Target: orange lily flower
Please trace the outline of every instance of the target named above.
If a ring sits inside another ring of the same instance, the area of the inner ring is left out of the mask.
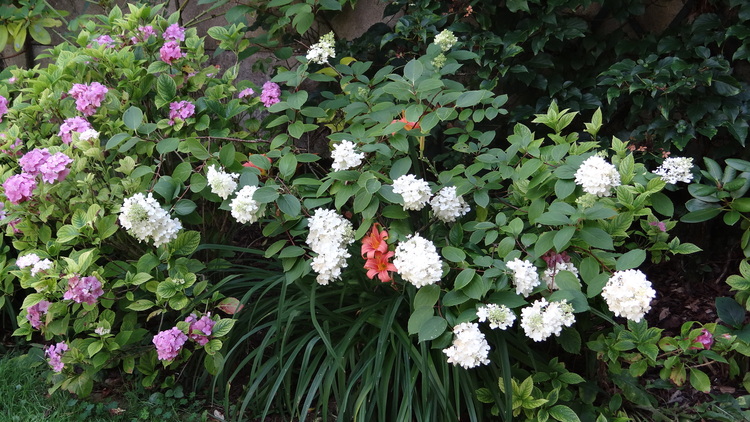
[[[362,239],[361,254],[363,258],[371,259],[375,258],[376,253],[386,253],[388,250],[388,245],[386,241],[388,238],[388,234],[386,230],[379,231],[378,228],[379,224],[374,222],[371,232]]]
[[[367,276],[370,280],[376,277],[382,282],[388,282],[394,280],[389,273],[397,270],[393,263],[389,263],[389,259],[395,255],[395,252],[391,251],[386,253],[375,253],[374,258],[367,259],[367,260],[363,268],[368,269]]]

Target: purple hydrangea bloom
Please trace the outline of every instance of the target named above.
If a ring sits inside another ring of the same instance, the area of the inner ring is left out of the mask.
[[[705,329],[702,329],[701,334],[694,341],[702,345],[702,349],[707,349],[705,350],[711,349],[714,342],[713,334],[709,331]],[[690,349],[701,349],[701,347],[690,346]]]
[[[23,155],[19,160],[19,164],[24,172],[34,176],[40,174],[42,165],[47,162],[50,156],[47,148],[37,148]]]
[[[181,349],[189,337],[186,335],[176,327],[171,328],[171,329],[159,332],[156,336],[154,336],[152,341],[156,348],[159,360],[172,360],[178,356]]]
[[[2,117],[6,114],[8,110],[8,106],[9,102],[8,99],[1,95],[0,96],[0,122],[2,122]]]
[[[97,298],[104,294],[101,283],[95,276],[81,277],[76,274],[71,276],[68,282],[68,289],[64,294],[63,299],[68,300],[72,300],[78,303],[86,303],[90,305],[96,304]]]
[[[194,115],[195,111],[195,106],[188,101],[180,101],[178,102],[173,102],[170,104],[169,123],[170,125],[174,125],[175,119],[179,118],[184,120]]]
[[[36,304],[31,306],[27,308],[27,313],[26,317],[34,329],[39,329],[42,323],[41,320],[41,316],[47,313],[50,305],[50,301],[42,300]]]
[[[210,313],[198,319],[194,314],[192,314],[184,320],[190,324],[189,330],[191,339],[195,341],[202,346],[206,344],[209,340],[208,336],[210,336],[215,322],[210,317]]]
[[[31,198],[33,190],[38,186],[34,176],[26,173],[21,173],[21,174],[10,176],[3,184],[6,196],[11,203],[18,204]]]
[[[162,46],[160,50],[160,56],[161,60],[170,65],[171,65],[173,61],[183,57],[179,44],[175,41],[169,41]]]
[[[260,98],[264,105],[268,107],[280,101],[281,90],[279,85],[268,80],[263,86],[262,91]]]
[[[163,34],[163,38],[167,41],[185,41],[185,28],[181,27],[177,23],[173,23],[167,28]]]
[[[251,88],[247,88],[243,90],[238,94],[239,99],[240,98],[242,98],[250,96],[254,94],[255,93],[253,89]]]
[[[85,84],[74,84],[68,94],[72,96],[76,101],[76,109],[85,116],[92,116],[105,98],[108,88],[98,82],[94,82],[89,85]]]
[[[113,39],[108,35],[101,35],[94,40],[94,44],[95,43],[106,48],[111,48],[115,46],[115,43]]]
[[[60,130],[58,134],[62,139],[65,144],[69,144],[72,140],[72,132],[76,132],[81,133],[89,129],[92,129],[92,125],[83,117],[75,117],[66,119],[62,125],[60,126]]]
[[[66,166],[74,161],[65,154],[61,152],[58,152],[48,157],[45,163],[41,165],[40,169],[43,181],[50,184],[56,181],[63,181],[70,171]]]
[[[62,354],[69,349],[67,344],[63,342],[56,343],[57,344],[49,346],[45,349],[45,354],[48,358],[49,365],[52,367],[53,371],[57,373],[61,372],[64,367],[64,365],[61,360]]]
[[[144,42],[152,36],[156,36],[156,33],[152,25],[148,25],[146,26],[139,26],[137,35],[131,38],[132,43]]]

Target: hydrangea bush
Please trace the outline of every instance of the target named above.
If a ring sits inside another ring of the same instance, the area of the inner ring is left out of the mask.
[[[249,116],[262,106],[254,85],[236,80],[237,66],[225,70],[206,64],[202,37],[178,24],[179,15],[164,16],[160,7],[131,7],[128,15],[115,8],[96,22],[90,20],[74,42],[61,44],[45,55],[51,64],[29,70],[13,69],[3,71],[0,93],[3,217],[5,234],[13,244],[4,267],[24,294],[15,335],[54,344],[44,349],[54,373],[52,384],[86,396],[101,369],[119,367],[127,373],[140,372],[145,385],[153,384],[159,373],[158,365],[178,367],[196,350],[205,350],[205,366],[212,374],[220,371],[222,342],[235,322],[230,316],[238,309],[212,288],[215,282],[200,273],[218,254],[207,254],[201,261],[192,257],[202,240],[229,241],[232,236],[217,229],[231,219],[229,197],[238,187],[253,188],[258,182],[259,169],[241,165],[254,150],[258,121]],[[231,214],[244,223],[264,207],[252,204],[243,190],[231,204]]]

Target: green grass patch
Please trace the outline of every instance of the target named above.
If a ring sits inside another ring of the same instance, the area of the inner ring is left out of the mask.
[[[111,396],[97,401],[88,401],[79,399],[65,391],[58,391],[49,395],[47,389],[48,383],[46,379],[47,369],[39,357],[28,355],[15,356],[7,355],[0,359],[0,420],[4,422],[74,422],[85,421],[89,422],[122,421],[133,422],[158,420],[168,422],[198,422],[207,420],[204,401],[196,399],[193,394],[184,394],[181,385],[161,392],[150,392],[136,388],[120,387],[122,391],[112,391]]]

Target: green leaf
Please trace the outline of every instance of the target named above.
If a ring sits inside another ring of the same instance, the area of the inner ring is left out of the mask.
[[[297,245],[291,245],[284,248],[279,254],[279,258],[292,258],[300,256],[304,254],[305,250]],[[285,240],[279,242],[286,242]],[[282,246],[285,243],[281,243]],[[268,256],[272,256],[272,254]]]
[[[440,296],[440,286],[432,284],[434,285],[430,285],[424,286],[418,290],[415,296],[414,301],[414,308],[424,307],[432,308],[437,302]]]
[[[461,94],[456,101],[456,107],[464,108],[473,106],[479,103],[483,99],[486,94],[486,91],[480,90],[473,91],[467,91]]]
[[[574,354],[580,353],[581,345],[581,337],[577,330],[572,328],[564,328],[557,340],[558,342],[566,352]],[[583,382],[582,378],[576,374],[572,373],[566,373],[562,374],[560,378],[565,375],[575,375],[582,380],[577,382]],[[567,383],[572,384],[572,381]]]
[[[454,285],[454,289],[459,290],[463,288],[469,284],[475,276],[476,272],[474,269],[468,268],[463,270],[462,270],[456,278]]]
[[[566,406],[562,405],[556,405],[548,409],[549,414],[555,419],[562,422],[580,422],[580,420],[576,413],[570,408]]]
[[[197,204],[191,200],[187,199],[179,199],[175,204],[173,208],[176,215],[187,215],[192,213],[197,208]]]
[[[563,227],[555,234],[553,242],[555,248],[557,252],[563,252],[567,247],[571,239],[576,231],[576,227],[572,226]]]
[[[129,134],[125,133],[120,133],[113,135],[107,142],[104,148],[108,150],[116,147],[120,144],[127,139],[131,137]]]
[[[718,317],[724,322],[737,328],[741,327],[744,321],[746,312],[744,307],[738,303],[735,299],[727,297],[719,297],[715,300]]]
[[[593,247],[608,250],[614,249],[613,241],[611,236],[603,230],[599,228],[595,227],[584,227],[579,233],[584,242]]]
[[[445,259],[452,262],[463,262],[466,258],[466,254],[461,249],[451,246],[447,246],[442,249],[442,254]]]
[[[689,212],[681,217],[680,220],[681,222],[690,223],[696,223],[706,221],[711,219],[715,217],[721,213],[721,208],[708,208],[690,212]]]
[[[148,300],[144,299],[141,299],[134,302],[127,306],[127,310],[128,309],[139,312],[147,310],[151,308],[155,305],[153,301]]]
[[[260,203],[269,203],[275,201],[279,196],[279,192],[274,188],[269,186],[265,186],[256,190],[252,198]]]
[[[81,234],[76,228],[71,225],[64,225],[58,229],[57,236],[57,242],[64,244],[69,242],[77,237]]]
[[[443,318],[438,316],[434,316],[429,319],[423,323],[419,330],[418,337],[420,342],[432,340],[438,337],[444,333],[447,327],[447,321]]]
[[[280,173],[285,179],[293,175],[296,171],[297,165],[297,161],[296,156],[292,153],[287,153],[279,160],[278,165]]]
[[[646,258],[646,251],[641,249],[634,249],[624,254],[617,259],[616,264],[616,270],[621,271],[629,269],[636,268],[644,262]]]
[[[177,284],[169,280],[166,280],[159,282],[156,291],[157,297],[160,299],[168,299],[177,294],[178,288]]]
[[[424,67],[421,62],[420,63],[417,59],[413,59],[407,63],[404,69],[404,77],[409,80],[414,84],[422,75],[424,71]]]
[[[192,254],[197,248],[199,246],[201,237],[199,232],[195,231],[184,231],[178,235],[178,237],[169,243],[173,255],[178,256],[186,256]]]
[[[667,217],[671,217],[674,213],[674,206],[670,198],[661,192],[655,192],[650,197],[653,208],[658,213]]]
[[[214,337],[222,337],[226,336],[230,332],[234,325],[236,321],[235,319],[227,318],[223,318],[216,322],[212,330],[211,335]]]
[[[169,76],[165,74],[161,74],[157,80],[157,94],[161,100],[167,103],[173,100],[176,94],[176,85],[173,79]]]
[[[409,157],[405,157],[400,159],[393,163],[390,170],[389,175],[391,179],[395,179],[408,173],[409,169],[411,168],[412,162]]]
[[[424,323],[432,317],[434,316],[434,310],[432,305],[430,306],[416,307],[414,311],[410,316],[407,325],[408,331],[410,335],[417,334]]]
[[[141,109],[135,106],[131,106],[123,115],[123,121],[126,127],[132,130],[136,130],[142,123],[143,119],[143,113]]]
[[[296,217],[300,215],[301,207],[300,201],[294,196],[290,194],[284,194],[277,199],[276,202],[280,210],[284,213],[291,217]]]
[[[701,371],[692,367],[690,370],[690,384],[697,390],[706,393],[710,392],[711,384],[708,375]]]

